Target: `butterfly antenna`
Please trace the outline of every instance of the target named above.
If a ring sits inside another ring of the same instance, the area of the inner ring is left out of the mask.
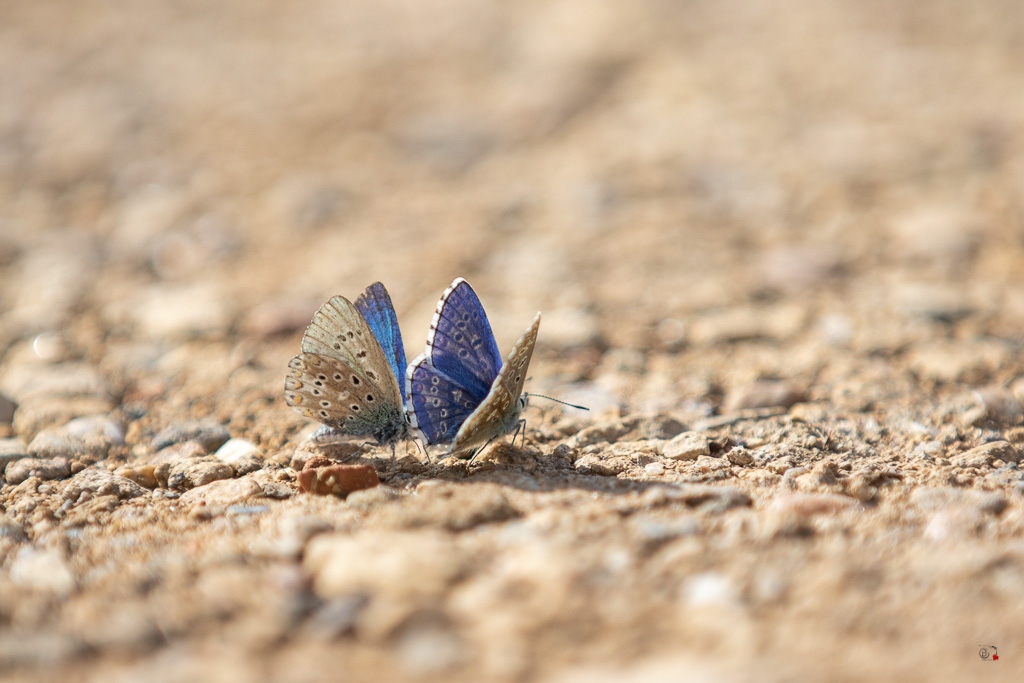
[[[541,398],[553,401],[557,403],[565,405],[573,408],[582,410],[589,411],[589,408],[579,405],[573,404],[557,399],[548,396],[532,393],[528,393],[524,392],[524,396]]]

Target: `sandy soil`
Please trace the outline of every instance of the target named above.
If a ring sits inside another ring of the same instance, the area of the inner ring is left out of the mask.
[[[1024,197],[1024,11],[1013,1],[795,2],[410,2],[134,2],[6,0],[0,22],[0,641],[0,677],[12,680],[329,681],[1019,680],[1024,670],[1024,361]],[[387,449],[367,448],[354,458],[376,467],[385,485],[342,498],[299,494],[295,476],[309,455],[351,453],[304,440],[315,427],[283,404],[284,371],[314,310],[332,294],[354,297],[376,279],[391,290],[411,357],[420,351],[437,296],[458,275],[478,290],[505,353],[539,309],[544,315],[527,389],[591,406],[588,414],[534,401],[524,447],[495,444],[473,462],[421,463],[405,444],[394,472]]]

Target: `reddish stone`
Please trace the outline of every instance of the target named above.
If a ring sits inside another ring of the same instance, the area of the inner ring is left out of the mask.
[[[314,455],[307,460],[302,468],[303,470],[316,469],[332,466],[335,462],[328,457],[321,455]]]
[[[359,464],[340,464],[323,467],[305,469],[299,473],[297,479],[301,491],[314,494],[325,495],[331,494],[343,497],[354,491],[371,488],[379,485],[380,481],[375,469],[371,466]]]

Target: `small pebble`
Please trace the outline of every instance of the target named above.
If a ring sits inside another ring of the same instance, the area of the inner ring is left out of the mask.
[[[143,465],[138,467],[122,469],[119,473],[121,476],[140,485],[148,489],[154,489],[159,485],[154,466],[150,465]]]
[[[98,435],[76,436],[70,434],[63,428],[41,430],[28,445],[29,455],[33,457],[65,457],[69,458],[82,457],[91,459],[94,461],[106,458],[112,443],[106,437]]]
[[[262,494],[264,488],[250,476],[237,479],[222,478],[205,484],[199,484],[182,494],[180,499],[183,505],[194,505],[205,502],[205,504],[225,507],[238,504],[254,496]]]
[[[694,460],[701,456],[706,456],[710,454],[710,446],[707,437],[700,433],[691,431],[679,434],[666,443],[662,451],[663,455],[668,458],[679,461]]]
[[[107,495],[114,495],[119,499],[130,499],[148,494],[148,490],[139,484],[131,480],[99,467],[90,467],[76,474],[68,483],[63,494],[64,498],[74,503],[79,500],[83,493],[88,493],[95,497]]]
[[[726,453],[726,457],[731,464],[739,466],[747,467],[753,464],[754,460],[752,454],[747,449],[741,448],[733,448]]]
[[[212,421],[193,421],[173,424],[162,430],[154,439],[152,445],[153,449],[157,451],[172,445],[189,441],[194,441],[200,444],[207,452],[214,452],[231,438],[227,428]]]
[[[990,465],[997,460],[1005,462],[1019,462],[1021,458],[1021,451],[1007,441],[995,441],[972,449],[958,455],[950,457],[950,463],[958,467],[978,467]]]
[[[32,477],[36,477],[43,480],[50,480],[63,479],[71,475],[71,467],[67,458],[61,457],[46,459],[29,457],[12,462],[6,467],[5,474],[7,483],[17,485]]]
[[[659,462],[654,462],[647,464],[644,468],[645,473],[651,476],[657,476],[663,474],[665,470],[665,468],[663,464]]]
[[[167,484],[168,488],[179,490],[185,490],[203,486],[217,480],[228,479],[234,476],[234,471],[230,466],[215,460],[211,457],[181,461],[171,464],[168,471]]]
[[[327,495],[332,494],[340,497],[344,497],[354,491],[371,488],[378,486],[380,481],[375,469],[371,465],[340,464],[323,467],[305,469],[299,473],[297,480],[301,491],[321,495]]]
[[[271,482],[263,485],[263,495],[268,498],[282,500],[294,496],[295,492],[292,488],[282,483],[276,482]]]
[[[786,381],[768,380],[760,380],[734,390],[729,395],[724,403],[724,412],[731,412],[749,409],[773,407],[788,407],[806,400],[806,393],[800,388]]]
[[[632,468],[635,462],[633,458],[626,456],[614,456],[605,458],[597,454],[589,453],[583,455],[574,462],[574,467],[579,473],[609,476],[614,476]]]
[[[263,462],[263,457],[258,447],[250,441],[239,438],[232,438],[223,444],[214,454],[218,460],[233,467],[237,475],[245,474],[261,469]]]
[[[125,432],[123,426],[118,422],[105,415],[95,415],[76,418],[70,421],[62,428],[63,432],[71,436],[84,438],[95,437],[104,438],[114,445],[125,445]]]

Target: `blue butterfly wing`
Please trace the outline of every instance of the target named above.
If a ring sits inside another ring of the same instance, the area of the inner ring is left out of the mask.
[[[485,312],[474,290],[463,278],[457,278],[441,297],[428,335],[426,355],[430,364],[456,386],[481,403],[489,391],[502,366],[502,358]]]
[[[448,443],[452,441],[467,418],[481,403],[485,395],[474,394],[459,382],[432,366],[424,354],[414,360],[408,371],[406,386],[407,401],[406,414],[411,430],[422,435],[422,440],[429,444]]]
[[[371,331],[379,343],[397,380],[401,384],[406,376],[407,365],[404,347],[396,314],[389,295],[382,283],[376,282],[368,287],[354,302],[356,308],[366,321]]]

